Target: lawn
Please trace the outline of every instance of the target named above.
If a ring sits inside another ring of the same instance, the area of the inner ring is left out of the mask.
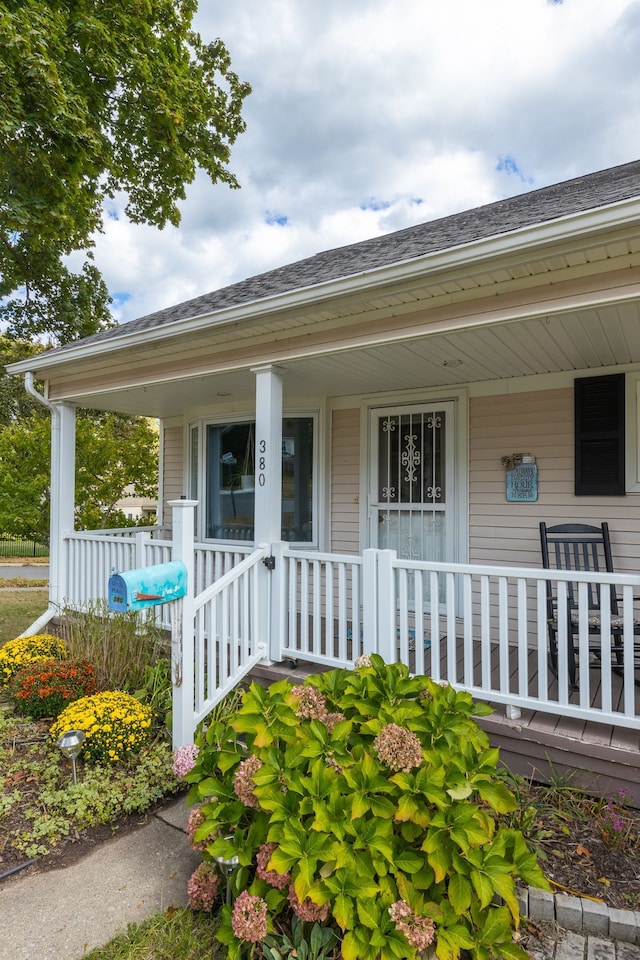
[[[27,590],[19,589],[0,589],[0,646],[10,639],[17,637],[25,630],[46,610],[48,599],[48,591],[44,588],[31,588]],[[2,579],[0,583],[0,587],[16,587],[15,581]]]

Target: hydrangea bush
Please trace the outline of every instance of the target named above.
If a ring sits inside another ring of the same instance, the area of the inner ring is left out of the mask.
[[[17,638],[6,642],[0,650],[0,685],[5,686],[9,684],[16,673],[24,667],[36,662],[47,661],[54,659],[65,659],[68,655],[68,649],[66,644],[61,638],[47,634],[37,634]]]
[[[497,771],[498,755],[473,717],[491,712],[466,694],[423,677],[411,677],[405,665],[385,665],[380,657],[370,656],[354,671],[336,670],[310,678],[297,688],[284,680],[266,689],[252,684],[232,722],[213,722],[198,740],[199,753],[185,779],[192,784],[189,801],[200,805],[193,841],[204,847],[204,860],[239,858],[231,882],[237,905],[222,908],[218,938],[228,945],[229,960],[256,955],[257,946],[293,913],[298,919],[338,927],[344,960],[399,960],[413,958],[430,945],[441,960],[455,960],[463,950],[476,960],[527,957],[512,939],[520,918],[515,881],[548,886],[520,831],[496,825],[496,815],[515,809],[516,801]]]
[[[86,760],[102,763],[113,763],[125,760],[134,755],[149,738],[152,716],[151,709],[126,692],[107,691],[78,699],[69,705],[59,716],[50,729],[51,738],[55,740],[68,730],[75,729],[84,731],[86,735],[83,748],[83,756]]]
[[[33,719],[57,717],[66,706],[81,697],[93,694],[95,690],[95,681],[93,665],[84,659],[35,661],[19,670],[13,677],[8,686],[8,693],[18,712]]]

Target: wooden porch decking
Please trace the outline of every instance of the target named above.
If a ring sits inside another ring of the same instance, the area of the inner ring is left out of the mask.
[[[503,763],[513,772],[540,782],[561,779],[596,795],[609,796],[616,790],[626,789],[630,804],[640,807],[640,731],[597,722],[558,715],[539,710],[523,710],[519,719],[508,719],[504,705],[494,703],[494,712],[490,717],[479,718],[479,723],[488,733],[492,746],[499,747]],[[289,660],[269,666],[260,664],[252,671],[251,678],[266,685],[284,677],[299,684],[310,673],[321,672],[327,668],[299,659],[294,667]],[[529,689],[534,696],[538,690],[537,652],[532,649],[529,653]],[[597,665],[590,668],[591,704],[597,706],[602,702]],[[614,671],[612,678],[612,707],[614,711],[619,707],[623,693],[623,679]],[[517,690],[517,651],[514,647],[510,659],[510,689]],[[462,642],[458,641],[456,656],[458,676],[462,675],[463,654]],[[551,677],[549,699],[558,698],[557,681]],[[635,691],[636,711],[640,715],[640,686],[636,683]],[[491,679],[491,687],[499,690],[499,679],[495,667]],[[430,651],[425,651],[424,673],[430,673]],[[446,650],[441,655],[441,676],[446,676]],[[474,664],[474,680],[479,682],[479,658]],[[570,695],[570,702],[577,701],[577,692]]]

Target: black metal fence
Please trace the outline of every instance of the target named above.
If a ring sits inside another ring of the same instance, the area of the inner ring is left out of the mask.
[[[21,558],[48,557],[49,553],[49,547],[34,541],[14,538],[0,538],[0,558],[14,557]]]

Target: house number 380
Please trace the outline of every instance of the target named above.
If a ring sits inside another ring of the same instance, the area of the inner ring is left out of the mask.
[[[259,443],[259,453],[262,455],[259,457],[258,466],[259,471],[258,478],[258,482],[260,486],[264,486],[266,481],[265,473],[266,467],[266,441],[262,439]]]

